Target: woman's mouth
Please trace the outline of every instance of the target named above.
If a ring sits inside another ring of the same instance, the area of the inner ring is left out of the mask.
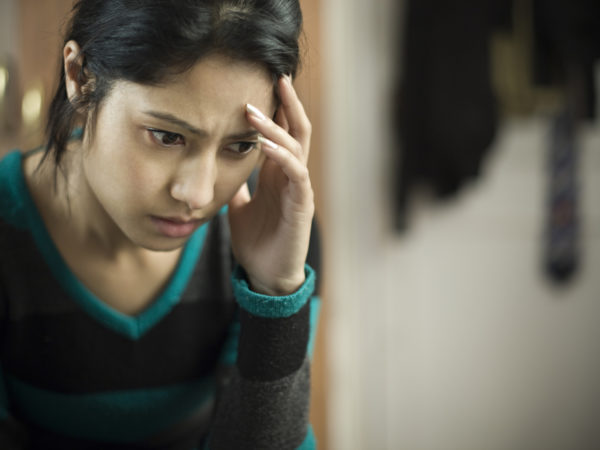
[[[190,236],[204,221],[200,219],[188,219],[173,217],[163,217],[151,216],[151,219],[158,232],[170,238],[180,238]]]

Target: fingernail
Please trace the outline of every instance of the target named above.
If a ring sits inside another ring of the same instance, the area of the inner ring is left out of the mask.
[[[246,109],[250,114],[256,118],[261,121],[266,120],[266,118],[262,112],[257,108],[250,104],[246,104]]]
[[[278,147],[279,146],[272,141],[262,136],[259,136],[258,139],[261,143],[263,145],[268,148],[272,150],[276,150]]]

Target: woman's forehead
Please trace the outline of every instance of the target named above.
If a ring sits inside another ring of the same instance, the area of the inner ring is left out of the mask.
[[[267,115],[273,116],[277,104],[272,80],[267,71],[247,64],[227,64],[227,60],[205,61],[197,64],[187,72],[160,85],[147,85],[131,82],[116,82],[101,112],[101,116],[111,115],[113,120],[101,122],[112,127],[116,121],[130,120],[152,126],[170,126],[172,131],[188,131],[199,137],[225,139],[226,136],[248,133],[251,129],[245,115],[245,105],[249,103],[259,108]]]
[[[194,113],[202,110],[214,114],[224,114],[238,109],[249,102],[268,113],[273,112],[276,106],[276,99],[273,80],[266,68],[242,61],[237,61],[218,55],[202,59],[187,71],[172,77],[159,85],[144,85],[131,82],[117,82],[114,88],[114,93],[131,102],[138,103],[141,108],[163,108],[179,110],[183,113]]]

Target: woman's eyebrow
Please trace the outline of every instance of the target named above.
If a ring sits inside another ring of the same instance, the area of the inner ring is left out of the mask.
[[[203,137],[207,137],[209,133],[204,130],[198,128],[181,119],[178,118],[169,113],[153,111],[144,111],[144,114],[151,116],[160,120],[163,120],[185,129],[196,135]],[[244,132],[233,134],[226,137],[229,140],[238,140],[251,138],[259,136],[259,132],[255,130],[249,130]]]
[[[144,111],[144,114],[148,115],[161,120],[168,122],[185,129],[192,133],[203,137],[207,136],[208,133],[205,131],[195,127],[187,122],[172,115],[172,114],[154,111]]]
[[[242,140],[246,139],[255,138],[257,139],[259,134],[261,134],[256,130],[251,130],[244,132],[227,136],[226,139],[231,140]]]

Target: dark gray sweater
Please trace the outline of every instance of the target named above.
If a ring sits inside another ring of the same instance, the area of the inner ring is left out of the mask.
[[[243,271],[231,257],[227,216],[223,212],[195,232],[186,245],[178,266],[167,286],[146,310],[135,316],[127,316],[107,306],[78,280],[57,251],[27,189],[21,169],[21,154],[13,151],[0,162],[0,448],[113,449],[308,449],[316,447],[308,419],[310,380],[310,356],[319,303],[315,290],[316,275],[311,266],[318,267],[318,250],[312,241],[304,286],[288,297],[268,297],[250,291]]]

